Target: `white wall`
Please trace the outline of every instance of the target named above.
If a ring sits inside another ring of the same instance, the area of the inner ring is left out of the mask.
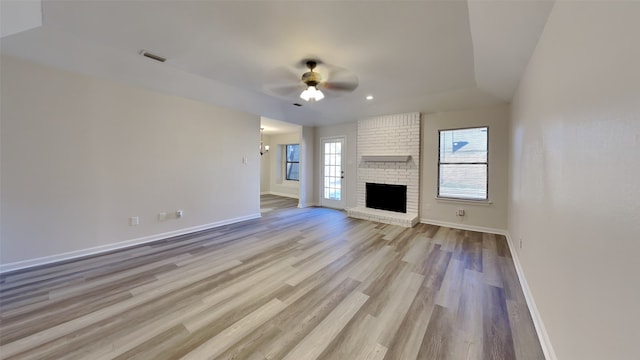
[[[345,159],[346,163],[345,172],[345,180],[346,208],[357,207],[357,122],[350,122],[341,124],[327,126],[317,127],[315,133],[315,171],[317,183],[316,192],[319,201],[320,187],[322,183],[321,177],[323,161],[320,157],[322,153],[321,147],[323,138],[327,138],[345,136],[346,155]]]
[[[315,127],[303,126],[301,130],[300,157],[300,184],[299,207],[307,207],[317,205],[316,187],[314,162],[315,152]]]
[[[270,135],[268,144],[270,145],[269,155],[268,159],[269,163],[269,189],[267,193],[294,198],[299,198],[300,186],[300,181],[294,181],[286,180],[284,173],[284,146],[288,144],[300,144],[301,138],[300,132],[294,132],[296,133],[278,134]]]
[[[42,7],[41,0],[32,0],[28,1],[22,0],[4,0],[0,2],[0,36],[3,37],[42,26]]]
[[[505,105],[479,109],[427,114],[423,116],[422,125],[422,150],[420,216],[422,222],[491,230],[504,230],[507,226],[508,147],[508,137],[509,107]],[[489,186],[488,193],[490,204],[485,204],[436,199],[438,182],[438,130],[489,126]],[[462,217],[456,216],[456,209],[464,209],[466,215]]]
[[[523,238],[523,247],[517,254],[539,312],[558,359],[640,359],[640,281],[639,277],[640,229],[640,2],[603,2],[557,2],[538,45],[518,88],[512,107],[509,210],[508,229],[513,241]]]
[[[4,265],[67,254],[89,249],[110,247],[120,242],[259,215],[259,168],[257,146],[259,139],[259,117],[170,96],[40,66],[3,55],[1,62],[1,221],[0,262]],[[177,209],[185,210],[185,218],[159,222],[156,215],[163,210],[172,214]],[[140,226],[128,226],[130,216],[140,216]],[[248,157],[248,164],[242,164],[243,155]]]

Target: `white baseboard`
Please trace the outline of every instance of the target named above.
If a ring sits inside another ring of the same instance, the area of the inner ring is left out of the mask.
[[[536,305],[519,260],[516,248],[507,230],[474,226],[470,225],[455,223],[426,219],[421,219],[420,222],[423,223],[460,229],[464,230],[477,231],[502,235],[506,237],[507,241],[526,302],[534,324],[535,329],[542,347],[546,360],[558,360],[553,349],[547,332]]]
[[[260,213],[224,220],[213,223],[196,226],[144,237],[105,245],[48,256],[4,264],[0,264],[0,273],[18,270],[36,266],[42,265],[79,258],[125,248],[165,239],[172,237],[209,229],[248,220],[259,218],[261,217]]]
[[[317,203],[313,202],[309,202],[305,204],[298,204],[298,208],[303,208],[314,207],[318,207],[319,205]]]
[[[550,339],[543,322],[528,284],[518,257],[518,253],[516,252],[516,248],[509,233],[507,231],[505,234],[515,267],[523,292],[529,310],[539,339],[541,344],[542,349],[547,360],[558,360],[553,349]]]
[[[507,231],[503,229],[490,228],[464,224],[427,219],[420,218],[420,223],[422,223],[453,228],[465,230],[482,232],[494,234],[507,235]]]

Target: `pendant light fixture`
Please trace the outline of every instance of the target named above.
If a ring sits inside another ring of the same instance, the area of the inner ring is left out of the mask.
[[[263,135],[264,129],[265,128],[260,128],[260,154],[261,156],[268,152],[270,147],[269,145],[264,145]]]

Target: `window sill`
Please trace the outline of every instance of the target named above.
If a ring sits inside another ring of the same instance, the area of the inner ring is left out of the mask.
[[[461,199],[451,198],[435,197],[436,200],[440,202],[449,203],[459,203],[477,205],[484,206],[488,206],[493,204],[490,200],[475,200]]]

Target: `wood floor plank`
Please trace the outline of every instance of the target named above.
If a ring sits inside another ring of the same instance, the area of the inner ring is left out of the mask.
[[[483,264],[483,279],[486,284],[502,288],[503,284],[500,267],[499,258],[496,253],[496,252],[485,248],[482,250]]]
[[[467,359],[483,359],[484,333],[484,327],[483,316],[485,313],[483,300],[487,286],[484,281],[483,274],[477,272],[472,270],[465,269],[462,274],[462,279],[460,291],[460,296],[457,308],[454,324],[456,338],[454,340],[456,346],[463,349],[464,355]],[[459,356],[463,356],[459,351]]]
[[[513,340],[506,302],[506,298],[503,289],[490,286],[485,286],[485,291],[483,313],[483,348],[484,358],[493,359],[515,359],[515,354]]]
[[[537,342],[530,340],[538,337],[535,330],[532,319],[526,304],[518,303],[511,300],[507,300],[507,308],[509,315],[509,320],[512,333],[515,354],[517,358],[521,359],[544,360],[545,358],[544,354]]]
[[[440,289],[445,276],[448,265],[452,258],[452,252],[441,250],[440,245],[436,245],[431,250],[429,254],[422,264],[419,265],[416,272],[425,276],[425,282],[424,286],[432,287],[436,289]]]
[[[205,358],[257,360],[292,359],[354,360],[481,359],[545,359],[504,236],[423,224],[408,228],[349,218],[341,211],[322,208],[297,208],[297,200],[268,195],[261,198],[262,217],[102,254],[0,274],[0,359],[152,359]]]
[[[504,292],[507,299],[514,301],[521,304],[526,304],[526,300],[524,297],[518,276],[516,272],[514,264],[512,258],[508,257],[498,257],[498,262],[502,279]]]
[[[453,310],[458,308],[459,301],[463,295],[463,282],[465,270],[463,261],[453,259],[449,261],[447,268],[440,287],[437,291],[435,303],[439,305]]]
[[[452,311],[438,305],[435,305],[417,357],[419,359],[454,359],[452,355],[453,325],[453,316]]]
[[[347,359],[353,359],[365,357],[369,349],[371,349],[377,344],[375,335],[369,336],[369,329],[375,328],[379,328],[377,318],[372,316],[365,310],[361,308],[343,328],[340,332],[331,342],[318,357],[318,360]]]
[[[364,281],[381,263],[383,258],[388,257],[393,251],[393,247],[386,245],[376,251],[371,253],[357,261],[351,268],[348,274],[351,278],[361,281]]]
[[[168,308],[162,317],[145,323],[139,323],[128,327],[126,333],[126,337],[118,337],[112,341],[104,342],[98,347],[97,345],[93,351],[96,354],[103,354],[99,356],[94,355],[93,360],[106,360],[120,357],[127,358],[127,356],[141,356],[148,353],[149,344],[155,344],[159,338],[164,338],[166,333],[178,335],[186,333],[191,335],[182,323],[183,319],[194,315],[202,311],[207,307],[201,302],[193,302],[187,307],[181,307],[169,310]],[[157,358],[161,355],[157,353],[153,358]]]
[[[482,251],[483,247],[482,238],[482,234],[478,232],[472,231],[467,231],[463,241],[464,256],[465,262],[465,268],[479,272],[483,271]]]
[[[119,360],[156,359],[162,356],[164,352],[173,347],[177,343],[188,337],[190,334],[184,326],[178,325],[166,330],[156,335],[141,343],[136,347],[118,356],[114,356],[114,353],[105,354],[110,359]]]
[[[319,288],[299,299],[294,303],[289,306],[276,317],[272,323],[281,331],[274,340],[260,345],[259,350],[267,359],[281,359],[315,328],[348,296],[353,293],[359,282],[347,278],[336,287],[329,290],[325,288]]]
[[[195,268],[187,269],[186,267],[174,272],[170,272],[156,276],[156,281],[142,285],[130,290],[130,293],[135,296],[152,291],[166,291],[172,289],[176,289],[199,280],[207,278],[233,268],[242,264],[242,262],[238,260],[233,259],[214,266],[207,264]]]
[[[385,356],[388,349],[378,343],[374,343],[368,352],[366,348],[362,353],[362,355],[354,359],[355,360],[380,360],[384,359]]]
[[[283,359],[286,360],[295,360],[304,359],[313,360],[318,357],[346,324],[360,308],[370,297],[359,292],[353,292],[330,313],[312,332],[299,342]]]
[[[413,243],[411,247],[405,254],[402,259],[404,261],[416,265],[421,264],[425,261],[426,257],[429,253],[433,244],[428,238],[421,236],[416,236]]]
[[[498,256],[511,258],[511,252],[510,252],[506,237],[503,235],[495,235],[497,252]]]
[[[388,299],[384,303],[367,308],[368,302],[354,318],[339,334],[326,351],[321,354],[320,359],[349,359],[366,358],[375,354],[369,354],[369,350],[381,346],[386,349],[386,346],[397,333],[404,317],[423,282],[423,276],[410,271],[410,267],[406,266],[398,276],[393,288],[388,290]],[[370,312],[380,305],[381,309],[377,316],[373,316]],[[379,293],[370,297],[372,298],[379,297]]]
[[[287,305],[278,299],[273,299],[258,309],[227,328],[217,335],[184,356],[183,359],[190,360],[214,359],[234,344],[238,342],[245,336],[284,309]]]
[[[399,328],[391,342],[384,358],[388,360],[401,359],[415,359],[417,358],[434,309],[436,293],[437,290],[431,287],[426,287],[422,286],[414,298]]]
[[[398,331],[401,324],[422,284],[424,280],[424,276],[412,272],[408,272],[398,279],[398,286],[395,286],[392,292],[388,303],[377,318],[379,331],[379,334],[376,339],[379,344],[388,347]]]

